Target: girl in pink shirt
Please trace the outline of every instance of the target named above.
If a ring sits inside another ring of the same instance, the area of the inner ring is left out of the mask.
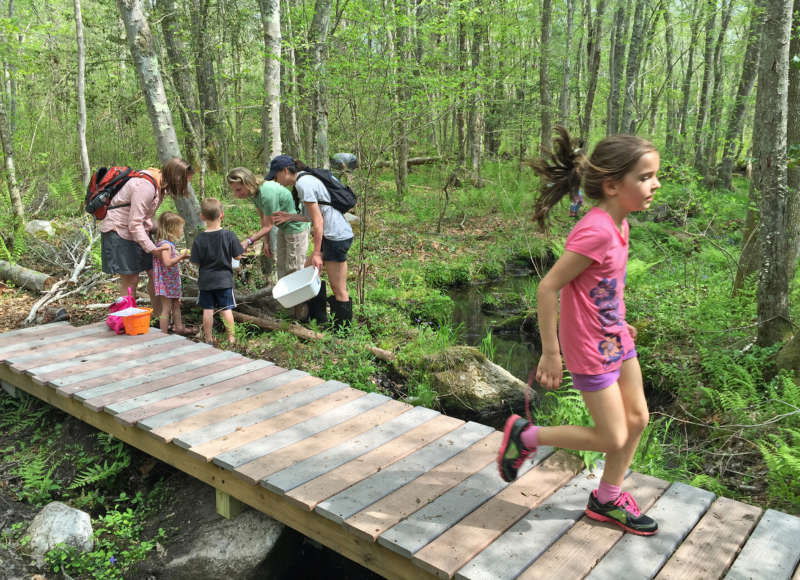
[[[659,528],[654,520],[641,513],[634,499],[620,489],[649,416],[641,372],[634,345],[636,330],[625,321],[624,295],[629,229],[626,217],[630,212],[647,209],[660,185],[657,176],[660,160],[658,152],[652,144],[638,137],[627,135],[612,136],[600,141],[588,159],[574,147],[566,130],[558,128],[559,136],[554,142],[554,154],[533,164],[542,181],[541,195],[537,201],[535,217],[541,224],[550,209],[578,183],[582,183],[583,192],[597,203],[575,226],[567,238],[564,253],[542,280],[538,289],[538,315],[543,351],[535,374],[539,383],[549,389],[559,388],[562,378],[562,358],[593,419],[594,426],[537,426],[514,414],[507,420],[498,459],[501,477],[507,481],[513,481],[525,459],[533,456],[539,444],[564,448],[605,452],[606,461],[599,487],[590,494],[586,515],[593,519],[612,522],[629,532],[641,535],[653,535]]]
[[[180,300],[182,293],[181,276],[179,263],[189,258],[188,251],[178,252],[175,245],[184,235],[184,219],[179,215],[173,212],[163,212],[159,217],[156,239],[160,240],[155,246],[165,251],[153,255],[153,275],[154,291],[160,306],[159,326],[163,333],[172,332],[186,336],[193,336],[197,330],[183,325]]]

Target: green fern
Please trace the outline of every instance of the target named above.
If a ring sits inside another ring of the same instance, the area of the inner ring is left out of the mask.
[[[772,434],[757,443],[769,470],[767,475],[770,494],[796,511],[800,508],[800,429],[785,428],[780,430],[780,434]]]

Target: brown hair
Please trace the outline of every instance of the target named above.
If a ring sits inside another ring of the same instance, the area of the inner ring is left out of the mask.
[[[162,182],[161,186],[164,191],[174,197],[185,197],[189,194],[188,187],[189,177],[195,172],[189,163],[182,159],[177,157],[173,157],[166,162],[162,168]]]
[[[558,126],[554,128],[559,135],[553,140],[553,152],[548,152],[541,158],[530,164],[541,180],[540,191],[534,207],[534,220],[538,222],[540,229],[546,227],[546,219],[550,209],[565,195],[577,190],[582,184],[584,193],[590,198],[601,201],[604,197],[603,184],[609,179],[616,182],[621,181],[636,164],[643,155],[656,151],[655,146],[647,140],[631,135],[616,135],[604,138],[596,146],[590,157],[586,157],[579,145],[573,142],[565,128]]]
[[[201,204],[201,216],[208,221],[214,221],[220,218],[223,210],[221,202],[215,198],[204,198]]]
[[[184,219],[176,213],[172,212],[164,212],[159,216],[158,223],[157,238],[160,240],[167,240],[174,243],[181,237],[180,230],[184,224]]]
[[[263,181],[263,180],[259,178],[249,169],[242,167],[238,167],[231,170],[226,177],[227,183],[242,183],[249,191],[250,195],[254,195],[258,190]]]

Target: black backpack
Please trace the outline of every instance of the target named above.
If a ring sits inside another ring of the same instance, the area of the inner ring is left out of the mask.
[[[319,204],[332,206],[335,209],[344,214],[356,205],[357,199],[355,194],[350,187],[346,185],[336,178],[329,170],[307,168],[297,174],[297,180],[304,174],[309,174],[320,180],[326,188],[331,198],[331,202],[318,201]]]

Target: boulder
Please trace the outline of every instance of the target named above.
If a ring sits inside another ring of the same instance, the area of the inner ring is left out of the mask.
[[[779,370],[786,370],[794,373],[795,381],[800,383],[800,334],[795,334],[792,338],[785,343],[778,353],[776,359],[776,365]]]
[[[35,516],[28,529],[28,533],[31,537],[30,546],[32,558],[39,564],[43,563],[45,553],[60,544],[65,544],[83,552],[91,552],[94,547],[90,515],[60,502],[52,502],[46,506]]]
[[[50,221],[44,220],[32,220],[26,223],[25,228],[26,232],[31,235],[36,236],[50,237],[55,235],[55,231]]]
[[[513,410],[524,414],[524,399],[526,384],[503,368],[493,363],[476,348],[467,346],[456,346],[427,357],[423,363],[434,380],[433,386],[439,396],[440,403],[446,412],[458,416],[466,415],[481,421],[492,422]]]

